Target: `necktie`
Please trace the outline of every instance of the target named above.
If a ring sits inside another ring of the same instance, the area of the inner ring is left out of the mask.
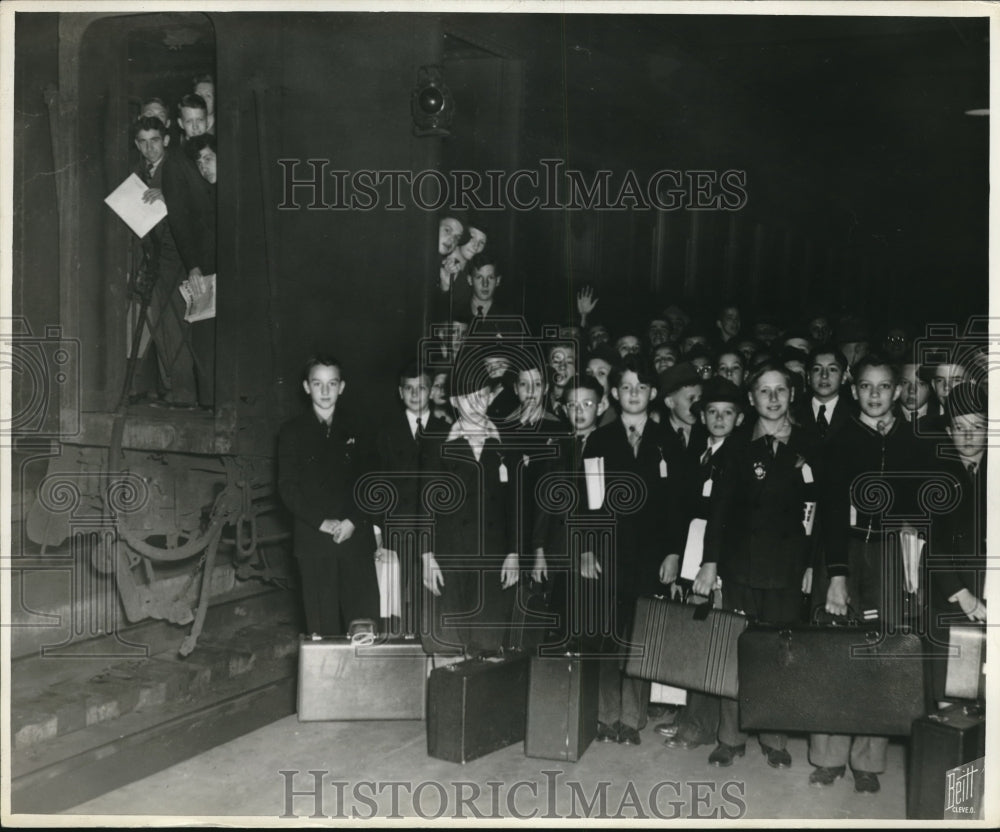
[[[418,417],[415,428],[414,437],[415,441],[419,442],[422,438],[424,434],[423,427],[422,419]]]
[[[879,433],[883,436],[885,436],[890,426],[890,422],[883,420],[878,420],[876,427]]]
[[[970,477],[974,479],[976,474],[976,467],[977,467],[975,462],[970,462],[966,464],[966,469]]]
[[[829,426],[829,422],[826,416],[826,404],[821,404],[818,409],[817,422],[818,429],[821,437],[824,436]]]
[[[706,449],[702,456],[700,461],[702,466],[707,466],[710,462],[712,457],[712,453],[710,449]]]
[[[476,310],[477,317],[483,317],[484,313],[484,307],[481,305],[477,305]]]
[[[683,447],[687,447],[686,437],[685,432],[683,428],[677,428],[677,434],[679,439]]]
[[[628,438],[629,442],[632,447],[634,457],[638,457],[639,445],[641,438],[641,434],[636,429],[634,425],[630,425],[628,429]]]
[[[150,183],[152,178],[154,167],[152,163],[146,162],[146,184]]]
[[[772,458],[776,457],[778,445],[778,441],[777,437],[772,435],[768,440],[770,454]]]

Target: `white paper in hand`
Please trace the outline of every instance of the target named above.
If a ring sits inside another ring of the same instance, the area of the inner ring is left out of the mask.
[[[707,524],[705,518],[693,518],[690,523],[679,577],[686,580],[694,580],[697,576],[702,562],[705,530]]]
[[[380,597],[380,617],[401,616],[401,584],[400,567],[397,552],[389,550],[381,550],[381,557],[376,558],[376,574]]]
[[[604,471],[604,457],[584,458],[584,465],[588,505],[589,510],[599,510],[603,504],[605,494]]]
[[[141,239],[167,215],[167,208],[164,200],[158,199],[148,203],[142,201],[143,194],[150,188],[134,173],[127,178],[110,194],[105,198],[105,202],[130,228]]]
[[[920,562],[925,540],[909,532],[901,532],[900,539],[906,589],[910,593],[916,593],[919,588]]]
[[[177,287],[184,299],[186,307],[184,319],[188,322],[195,322],[216,317],[216,274],[202,276],[206,286],[206,291],[197,296],[188,279],[184,281]]]

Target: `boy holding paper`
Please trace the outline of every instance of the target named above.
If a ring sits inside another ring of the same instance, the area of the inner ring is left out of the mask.
[[[584,451],[585,471],[600,470],[603,461],[603,497],[596,511],[614,518],[610,546],[582,552],[580,560],[581,578],[605,585],[601,597],[611,601],[598,610],[600,630],[604,637],[599,685],[598,740],[639,745],[639,731],[645,723],[650,682],[624,675],[622,667],[638,596],[660,592],[668,574],[676,576],[685,530],[678,505],[680,485],[670,471],[676,464],[662,426],[649,418],[649,405],[656,397],[656,378],[639,356],[627,355],[610,380],[611,395],[621,404],[620,419],[591,433]]]
[[[834,615],[847,615],[850,609],[866,618],[877,618],[890,627],[900,624],[905,613],[904,559],[897,555],[902,546],[915,546],[915,529],[885,522],[887,510],[900,517],[921,515],[917,488],[935,466],[905,420],[896,418],[895,404],[902,392],[898,368],[874,352],[861,358],[852,369],[853,391],[861,412],[852,416],[826,448],[822,505],[823,540],[829,585],[826,595],[825,611]],[[853,772],[856,792],[877,793],[880,789],[878,774],[885,770],[888,737],[813,734],[810,738],[809,758],[815,767],[809,778],[810,785],[827,786],[843,775],[849,762]],[[863,489],[863,481],[872,479],[891,495],[891,501],[880,500],[881,490]],[[918,575],[911,575],[911,590]],[[899,568],[890,569],[894,560]]]
[[[694,515],[689,525],[680,578],[693,581],[692,591],[696,595],[706,597],[708,603],[713,603],[718,585],[717,563],[703,558],[704,532],[714,493],[715,482],[724,476],[733,455],[734,440],[728,439],[744,419],[743,410],[744,394],[736,384],[717,376],[703,385],[701,399],[695,402],[692,409],[708,433],[707,446],[699,459],[697,472],[692,478],[692,485],[697,491]],[[658,732],[669,737],[665,743],[668,747],[690,749],[714,741],[718,732],[720,711],[720,697],[689,690],[687,705],[674,726],[657,726]],[[713,760],[714,765],[729,765],[730,758]]]

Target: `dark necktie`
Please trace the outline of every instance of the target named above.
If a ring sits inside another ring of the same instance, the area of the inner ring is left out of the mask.
[[[483,317],[484,315],[484,307],[481,305],[477,305],[476,309],[476,313],[477,317]]]
[[[639,444],[641,440],[641,434],[636,429],[634,425],[630,425],[628,429],[628,439],[631,446],[632,446],[633,456],[637,458],[639,450]]]
[[[707,466],[711,463],[712,453],[711,449],[706,449],[702,456],[700,461],[702,466]]]
[[[976,474],[977,466],[975,462],[970,462],[966,464],[966,469],[971,479],[975,479]]]
[[[769,451],[772,458],[776,457],[778,448],[778,443],[779,441],[777,437],[773,435],[769,437],[768,442]]]
[[[422,419],[418,417],[415,428],[414,435],[414,439],[417,443],[423,438],[424,434]]]
[[[826,404],[821,404],[818,409],[817,422],[819,433],[821,438],[825,435],[829,427],[829,422],[826,415]]]
[[[154,164],[146,162],[146,175],[145,180],[147,185],[150,184],[153,176]]]
[[[685,432],[683,428],[677,428],[677,434],[683,448],[687,448],[687,444]]]

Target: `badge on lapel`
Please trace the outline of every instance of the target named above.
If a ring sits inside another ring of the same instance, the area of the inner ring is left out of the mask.
[[[766,476],[766,468],[763,462],[758,461],[754,465],[753,469],[755,477],[759,480],[763,480]]]

